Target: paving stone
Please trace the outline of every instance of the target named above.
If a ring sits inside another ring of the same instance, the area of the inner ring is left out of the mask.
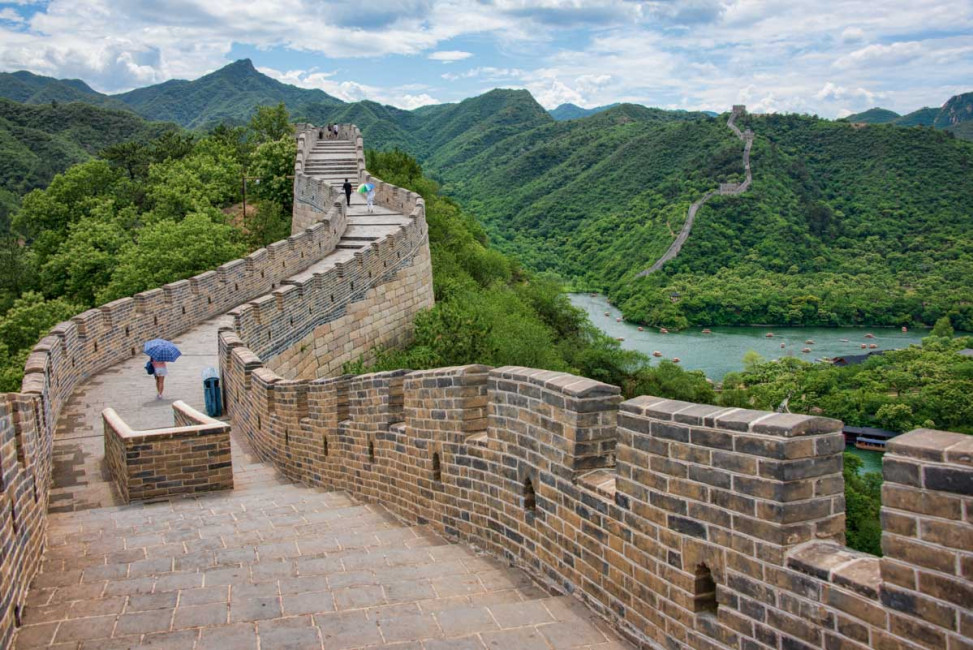
[[[16,648],[22,648],[45,647],[51,643],[58,628],[58,623],[44,623],[33,625],[26,625],[20,628],[17,633],[16,644]]]
[[[302,614],[312,614],[335,611],[335,607],[333,598],[331,594],[327,592],[312,592],[310,593],[288,594],[282,595],[283,607],[283,612],[286,616]]]
[[[125,611],[126,613],[159,609],[171,609],[176,607],[178,596],[178,592],[162,592],[160,593],[130,595]]]
[[[487,648],[499,650],[515,649],[520,650],[550,650],[550,647],[542,634],[532,627],[524,627],[514,629],[491,632],[486,632],[480,635]]]
[[[339,610],[358,609],[380,605],[385,603],[385,598],[383,589],[378,586],[361,586],[342,589],[338,589],[333,592],[336,608]]]
[[[266,597],[237,600],[231,601],[230,614],[230,622],[251,621],[266,619],[281,617],[281,610],[279,598],[275,596],[273,597]]]
[[[477,635],[469,637],[425,640],[423,643],[424,650],[482,650],[486,647]]]
[[[369,621],[363,611],[352,612],[315,615],[314,620],[316,626],[320,629],[325,648],[339,650],[379,644],[384,642],[376,621]]]
[[[108,615],[121,613],[126,604],[126,598],[122,596],[100,599],[76,601],[72,603],[67,613],[67,618],[73,619],[94,616]]]
[[[448,637],[472,635],[476,633],[500,629],[487,608],[464,608],[447,610],[434,615],[442,630],[444,635]]]
[[[554,621],[554,616],[538,601],[512,603],[493,605],[489,607],[493,617],[502,628],[509,628],[540,624]]]
[[[543,634],[554,648],[570,648],[603,643],[607,640],[604,634],[590,623],[579,621],[561,621],[537,626],[537,630]]]
[[[140,647],[149,647],[170,650],[193,650],[196,646],[197,639],[199,635],[199,630],[181,630],[179,631],[147,634],[143,639]]]
[[[229,607],[226,603],[212,603],[207,604],[177,608],[174,615],[172,627],[178,629],[219,626],[227,623]]]
[[[215,587],[207,587],[196,589],[187,589],[180,592],[179,597],[179,607],[190,606],[214,603],[224,603],[229,601],[229,586],[217,586]]]
[[[230,650],[256,650],[258,646],[256,628],[253,623],[238,623],[224,626],[204,628],[200,630],[200,635],[197,646],[201,649],[221,649],[226,648]]]
[[[59,643],[112,637],[116,616],[104,616],[102,617],[93,617],[62,622],[59,626],[54,640]]]
[[[296,650],[306,650],[319,649],[323,646],[319,629],[311,624],[310,619],[306,620],[302,617],[290,619],[281,619],[258,623],[258,634],[262,648],[284,648]]]
[[[442,637],[442,632],[435,619],[432,615],[418,614],[379,618],[377,621],[383,637],[387,643],[422,640],[422,639]]]
[[[427,581],[421,582],[398,582],[385,586],[385,592],[389,603],[411,602],[437,598],[437,595],[431,584]]]
[[[172,618],[172,609],[163,609],[122,615],[117,618],[116,634],[120,635],[129,634],[142,634],[169,630]]]

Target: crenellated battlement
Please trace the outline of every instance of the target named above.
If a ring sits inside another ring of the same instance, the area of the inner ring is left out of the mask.
[[[961,518],[969,506],[973,473],[969,437],[941,432],[913,431],[891,447],[886,463],[885,559],[845,549],[841,422],[827,418],[694,404],[645,396],[622,402],[618,388],[569,374],[515,367],[466,366],[414,372],[400,371],[299,381],[286,380],[264,366],[232,331],[221,332],[221,361],[234,428],[247,436],[259,456],[293,479],[312,485],[347,490],[367,500],[383,503],[408,520],[426,523],[520,565],[557,590],[577,595],[635,640],[660,647],[903,647],[965,648],[969,612],[971,524]]]

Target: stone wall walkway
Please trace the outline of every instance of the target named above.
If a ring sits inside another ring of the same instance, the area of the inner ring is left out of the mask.
[[[551,597],[532,583],[525,574],[461,545],[450,544],[422,526],[405,527],[380,506],[358,504],[344,493],[322,491],[278,481],[268,467],[247,460],[245,447],[235,446],[236,490],[148,505],[101,508],[50,515],[47,547],[41,571],[33,582],[15,648],[96,648],[100,650],[140,647],[219,649],[357,648],[362,647],[433,648],[624,648],[594,616],[571,597]]]
[[[218,331],[221,326],[233,324],[229,316],[222,316],[205,322],[173,339],[184,355],[169,366],[164,399],[156,400],[155,381],[144,370],[145,356],[140,354],[101,372],[79,385],[64,407],[56,428],[53,453],[53,486],[50,493],[50,512],[67,512],[123,504],[113,487],[104,460],[102,410],[110,406],[135,430],[170,427],[173,423],[172,403],[179,398],[201,411],[205,410],[201,373],[207,367],[218,367]],[[333,253],[295,277],[304,277],[353,258],[355,252],[386,236],[408,221],[408,217],[379,206],[371,214],[367,213],[363,197],[356,193],[348,210],[348,224],[344,236]]]
[[[110,405],[136,430],[172,426],[171,402],[178,398],[201,410],[204,406],[200,373],[206,366],[218,366],[217,333],[226,316],[203,323],[174,340],[185,354],[170,366],[164,401],[155,399],[154,379],[145,374],[141,355],[102,372],[77,387],[58,421],[54,449],[55,475],[51,497],[47,544],[41,569],[32,582],[15,648],[98,648],[274,649],[387,647],[404,648],[623,648],[601,622],[571,597],[550,597],[522,572],[461,545],[451,544],[423,526],[405,526],[380,506],[360,504],[343,492],[327,492],[290,483],[254,456],[243,439],[231,437],[235,490],[154,503],[121,505],[105,471],[101,410]],[[408,220],[406,216],[378,207],[367,215],[362,197],[356,194],[349,212],[348,227],[336,251],[300,275],[321,271],[390,233]]]

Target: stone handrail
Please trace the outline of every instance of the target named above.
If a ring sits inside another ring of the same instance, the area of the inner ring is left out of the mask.
[[[744,182],[739,184],[731,183],[722,183],[717,190],[712,190],[706,193],[699,199],[692,203],[687,213],[687,217],[679,234],[664,254],[650,267],[640,272],[636,277],[644,277],[657,271],[665,264],[675,258],[690,235],[698,210],[714,196],[719,195],[739,195],[746,191],[752,183],[752,177],[750,163],[750,154],[753,141],[753,132],[749,130],[741,132],[734,122],[737,117],[745,113],[745,106],[734,106],[726,125],[744,142],[743,161],[746,177]]]
[[[196,410],[181,400],[173,403],[174,427],[133,431],[111,407],[103,410],[105,458],[114,484],[126,502],[233,488],[233,476],[230,455],[230,426]]]

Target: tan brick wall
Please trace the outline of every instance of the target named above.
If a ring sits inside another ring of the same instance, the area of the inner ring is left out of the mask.
[[[132,431],[112,408],[103,411],[105,456],[113,482],[126,502],[228,489],[233,488],[229,425],[209,417],[180,401],[173,403],[174,427],[148,431]]]
[[[971,647],[970,509],[973,504],[973,437],[916,431],[894,443],[886,461],[886,493],[895,497],[883,508],[885,560],[845,548],[841,423],[831,419],[726,408],[645,397],[620,403],[618,388],[566,374],[520,368],[457,367],[417,372],[402,371],[304,381],[284,381],[225,331],[232,424],[248,436],[258,454],[290,477],[312,485],[348,491],[517,564],[559,591],[574,593],[633,640],[648,646],[672,648],[950,648]],[[716,598],[706,597],[706,573],[712,578]]]

